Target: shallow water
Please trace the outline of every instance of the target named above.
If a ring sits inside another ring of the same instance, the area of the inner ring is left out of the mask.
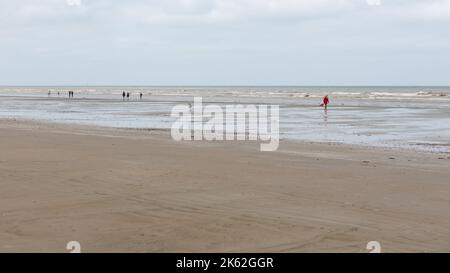
[[[210,103],[225,104],[237,103],[274,104],[280,105],[280,130],[281,138],[317,142],[343,143],[419,150],[426,151],[450,153],[450,87],[445,87],[49,87],[2,87],[0,91],[0,118],[17,118],[123,128],[146,128],[167,129],[171,127],[174,119],[169,116],[173,106],[179,103],[191,103],[194,97],[203,97],[204,104]],[[328,113],[318,106],[324,94],[330,94],[331,103]],[[122,101],[121,94],[123,90],[132,93],[130,101]],[[67,90],[75,91],[75,99],[68,100]],[[139,92],[143,92],[144,100],[140,101],[138,96]]]

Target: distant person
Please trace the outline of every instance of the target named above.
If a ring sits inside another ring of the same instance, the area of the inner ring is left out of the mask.
[[[326,111],[329,103],[329,99],[327,94],[323,99],[323,103],[320,105],[323,106]]]
[[[143,93],[141,92],[140,92],[140,99],[141,101],[143,97]]]
[[[124,90],[122,94],[123,100],[124,102],[126,94]]]
[[[51,91],[48,91],[48,97],[52,96],[51,95]]]
[[[57,94],[59,98],[60,95],[60,92],[58,90]]]
[[[131,99],[130,98],[130,92],[127,92],[127,100]]]

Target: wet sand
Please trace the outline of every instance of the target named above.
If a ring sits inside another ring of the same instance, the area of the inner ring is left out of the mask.
[[[79,241],[84,252],[368,252],[365,248],[368,241],[380,241],[383,252],[450,252],[450,155],[375,149],[343,145],[313,144],[283,141],[278,152],[260,153],[258,143],[174,142],[166,132],[104,129],[88,127],[10,121],[0,121],[0,252],[66,252],[65,245],[70,241]]]
[[[67,97],[46,96],[48,90],[39,89],[28,95],[20,93],[27,90],[18,89],[16,95],[4,95],[0,86],[0,119],[26,119],[82,125],[121,128],[146,128],[169,129],[176,120],[171,114],[173,107],[179,104],[189,105],[193,103],[194,97],[202,97],[204,106],[214,104],[223,108],[228,104],[280,105],[280,133],[282,138],[296,141],[338,143],[354,145],[362,145],[387,148],[400,148],[418,151],[450,153],[450,100],[446,97],[425,97],[417,95],[415,99],[410,100],[402,98],[402,93],[393,92],[391,99],[371,98],[353,98],[351,93],[345,92],[333,95],[328,113],[319,106],[322,101],[321,92],[307,97],[298,97],[298,93],[286,93],[290,88],[284,88],[273,93],[261,92],[257,95],[243,87],[238,94],[230,94],[224,97],[217,96],[227,90],[205,88],[207,92],[195,89],[191,90],[193,97],[170,92],[165,95],[147,95],[140,101],[135,90],[125,90],[135,95],[129,100],[123,101],[121,95],[108,92],[102,93],[101,89],[83,92],[78,89],[75,98],[69,100]]]

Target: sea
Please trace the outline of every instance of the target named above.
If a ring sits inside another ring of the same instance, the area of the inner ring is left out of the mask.
[[[172,108],[179,104],[191,104],[195,97],[202,97],[204,105],[210,104],[227,105],[231,104],[280,105],[280,139],[284,139],[315,143],[348,144],[395,149],[404,149],[436,153],[450,153],[450,87],[428,86],[306,86],[68,86],[34,87],[2,86],[0,90],[0,119],[28,120],[118,128],[139,129],[170,129],[175,120],[171,115]],[[327,112],[320,105],[324,95],[329,95],[331,101]],[[122,92],[130,92],[130,99],[123,101]],[[68,91],[74,91],[74,98],[69,100]],[[139,93],[144,94],[141,101]]]

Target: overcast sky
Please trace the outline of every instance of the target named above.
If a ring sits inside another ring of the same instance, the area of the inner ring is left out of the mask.
[[[269,85],[450,85],[450,0],[125,0],[0,0],[0,85]]]

